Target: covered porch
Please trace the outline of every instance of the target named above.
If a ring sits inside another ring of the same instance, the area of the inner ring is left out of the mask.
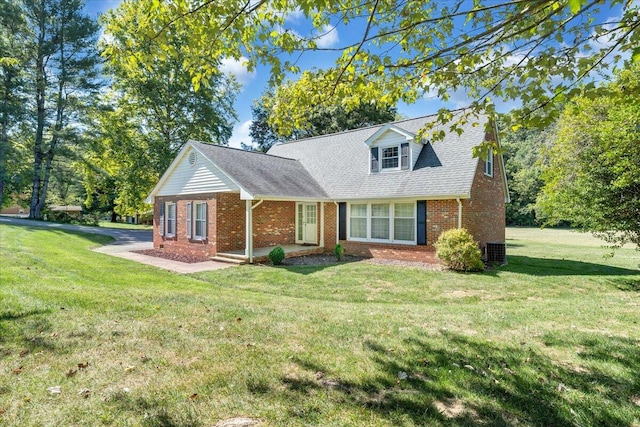
[[[317,245],[289,244],[291,245],[280,245],[284,250],[286,258],[315,254],[324,253],[324,247]],[[245,264],[250,262],[245,250],[233,250],[235,251],[220,252],[214,257],[211,259],[215,260],[240,264]],[[264,262],[268,260],[268,255],[275,246],[270,246],[268,247],[253,248],[252,254],[253,256],[253,262]]]

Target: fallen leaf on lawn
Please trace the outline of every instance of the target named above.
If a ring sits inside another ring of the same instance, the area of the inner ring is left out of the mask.
[[[77,394],[86,399],[87,398],[90,396],[90,390],[86,388],[82,388]]]
[[[86,369],[89,365],[89,363],[87,362],[83,363],[78,363],[77,366],[79,369]]]
[[[23,349],[25,350],[20,351],[19,356],[22,357],[27,356],[25,355],[29,354],[29,350],[27,349]]]
[[[188,397],[190,398],[188,399],[194,400],[198,398],[198,396],[199,398],[198,393],[194,393]]]
[[[243,318],[239,317],[235,320],[239,323],[243,320],[241,319]]]
[[[0,408],[0,416],[2,416],[8,409],[8,407],[2,407],[4,408]]]
[[[60,394],[61,392],[61,386],[53,386],[48,388],[47,387],[47,391],[51,394]]]
[[[49,336],[53,337],[57,337],[58,335],[58,333],[56,332],[53,333]]]
[[[69,378],[73,376],[77,373],[77,370],[71,369],[69,369],[66,374],[66,377]]]
[[[23,370],[23,366],[19,366],[19,367],[13,370],[13,372],[15,375],[19,375]]]
[[[128,366],[125,368],[125,372],[133,372],[131,371],[135,370],[135,366]]]
[[[31,401],[30,397],[24,397],[23,400],[25,403],[29,403]]]

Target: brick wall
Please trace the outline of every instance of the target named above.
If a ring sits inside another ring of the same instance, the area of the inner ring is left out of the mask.
[[[435,251],[434,244],[442,232],[450,229],[458,227],[458,202],[455,200],[428,200],[426,208],[427,247]],[[464,210],[463,212],[463,219],[464,217]]]
[[[503,175],[500,162],[500,156],[495,155],[493,165],[493,177],[484,174],[484,161],[479,160],[471,191],[471,198],[463,201],[463,227],[468,229],[480,245],[483,249],[487,242],[505,242],[505,227],[506,223],[505,212],[505,201]],[[493,134],[491,131],[487,136],[487,140],[493,140]]]
[[[164,196],[155,198],[154,213],[154,225],[153,238],[154,248],[192,256],[212,256],[216,254],[216,223],[215,219],[216,205],[216,196],[211,194],[196,194],[185,196]],[[195,201],[207,201],[207,239],[201,241],[187,238],[186,220],[187,202],[192,202]],[[171,202],[176,203],[176,231],[175,236],[171,237],[163,236],[159,235],[160,226],[157,220],[160,215],[160,206],[167,202]]]
[[[295,235],[296,231],[295,216],[296,203],[291,201],[287,202],[277,201],[265,201],[253,210],[253,243],[255,248],[295,244]],[[320,228],[318,215],[318,229]]]
[[[216,213],[217,229],[217,236],[218,240],[217,245],[219,252],[224,252],[236,250],[243,250],[245,247],[245,216],[246,218],[245,208],[246,202],[240,199],[239,193],[217,193],[217,209]]]
[[[433,263],[437,261],[432,247],[426,246],[419,246],[396,244],[390,244],[363,242],[343,241],[339,242],[345,247],[345,254],[361,256],[367,258],[378,258],[420,262]]]

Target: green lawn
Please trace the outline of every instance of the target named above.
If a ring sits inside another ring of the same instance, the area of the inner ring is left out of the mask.
[[[341,426],[640,426],[640,252],[623,248],[612,259],[591,237],[562,230],[509,229],[508,234],[508,266],[480,274],[463,274],[357,263],[325,267],[291,267],[243,266],[185,277],[87,250],[108,238],[0,224],[0,426],[214,426],[218,421],[243,416],[258,419],[266,426],[308,425]],[[60,385],[59,395],[46,390]]]
[[[154,229],[152,225],[136,224],[131,224],[123,222],[117,222],[103,221],[99,221],[99,226],[103,228],[127,229],[134,230],[150,230]]]

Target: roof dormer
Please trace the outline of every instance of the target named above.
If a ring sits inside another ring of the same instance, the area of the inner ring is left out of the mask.
[[[412,170],[415,163],[422,148],[422,144],[416,142],[416,138],[414,134],[391,124],[382,127],[371,136],[364,141],[370,147],[370,173],[389,172],[393,171]]]

